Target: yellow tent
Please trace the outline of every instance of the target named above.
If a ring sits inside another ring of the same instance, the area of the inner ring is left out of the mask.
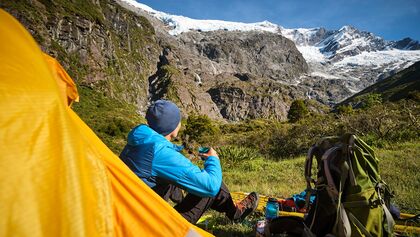
[[[12,16],[0,9],[0,176],[0,236],[188,236],[211,236],[187,222],[177,212],[137,178],[101,141],[68,105],[79,98],[74,83],[60,65],[54,59],[44,55],[30,35]]]

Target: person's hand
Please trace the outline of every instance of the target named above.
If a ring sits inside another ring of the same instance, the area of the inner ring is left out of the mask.
[[[218,155],[216,151],[212,148],[211,147],[207,153],[199,153],[199,156],[204,160],[206,160],[209,156],[213,156],[218,157]]]

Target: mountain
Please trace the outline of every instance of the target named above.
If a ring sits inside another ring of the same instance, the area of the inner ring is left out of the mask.
[[[338,30],[327,30],[323,28],[301,29],[286,29],[282,28],[282,34],[295,42],[299,50],[309,64],[310,72],[309,76],[327,79],[336,79],[343,80],[347,88],[354,93],[359,91],[377,81],[394,74],[420,60],[419,42],[408,38],[398,41],[387,41],[369,32],[359,30],[351,26],[345,26]]]
[[[235,121],[258,118],[286,119],[287,112],[292,101],[298,98],[310,98],[326,104],[334,104],[371,84],[386,73],[391,74],[411,64],[418,56],[418,50],[400,50],[399,48],[415,49],[416,41],[387,42],[369,33],[348,27],[333,31],[320,28],[288,30],[267,21],[256,23],[243,23],[212,20],[197,20],[181,16],[175,16],[154,10],[133,0],[75,0],[71,1],[57,0],[24,0],[20,1],[1,1],[0,6],[15,16],[31,33],[44,51],[58,58],[84,92],[91,91],[95,93],[87,93],[87,100],[94,100],[93,95],[99,95],[135,106],[138,113],[143,115],[149,103],[157,99],[164,98],[172,100],[179,105],[185,115],[193,113],[205,114],[214,119]],[[363,46],[362,41],[369,42]]]
[[[178,72],[168,76],[163,73],[157,73],[152,77],[153,87],[160,90],[152,99],[169,98],[176,101],[183,107],[185,112],[195,112],[204,113],[213,118],[224,119],[234,121],[257,118],[266,118],[285,119],[291,102],[296,98],[303,97],[311,90],[306,86],[296,86],[296,79],[308,72],[308,67],[304,59],[292,41],[279,34],[279,28],[273,24],[265,22],[250,24],[209,20],[196,20],[180,16],[175,16],[153,10],[145,5],[132,1],[118,1],[121,5],[134,12],[147,18],[154,26],[163,50],[158,69],[171,67]],[[170,90],[161,88],[166,85],[172,85]]]
[[[303,29],[282,29],[282,34],[291,39],[299,46],[316,46],[325,57],[333,62],[339,61],[348,56],[354,56],[364,52],[371,52],[384,50],[391,46],[391,42],[388,42],[381,38],[369,32],[361,31],[351,26],[345,26],[337,30],[328,31],[323,28]]]
[[[411,39],[411,38],[408,37],[398,41],[395,41],[391,43],[393,48],[405,50],[420,50],[420,45],[419,41]]]
[[[166,28],[166,33],[176,37],[189,32],[201,32],[222,31],[233,32],[238,31],[245,32],[256,31],[261,33],[266,32],[280,34],[293,41],[307,62],[309,67],[307,73],[295,75],[294,81],[283,81],[288,84],[301,86],[307,98],[312,98],[327,104],[333,104],[357,92],[379,80],[387,77],[409,66],[420,59],[419,42],[408,38],[398,41],[387,41],[369,32],[359,30],[351,26],[345,26],[338,30],[328,30],[324,28],[300,29],[287,29],[281,26],[266,21],[257,23],[250,23],[230,22],[214,20],[197,20],[181,16],[176,16],[157,11],[145,5],[132,0],[121,0],[122,4],[152,17],[159,20]]]
[[[394,75],[384,79],[366,88],[360,92],[354,95],[340,103],[345,105],[349,104],[356,105],[364,97],[368,95],[373,93],[380,94],[383,101],[397,101],[397,100],[410,98],[415,99],[419,102],[420,96],[420,61],[401,71]]]
[[[179,105],[185,116],[191,113],[206,114],[213,119],[240,120],[251,118],[266,118],[285,119],[290,103],[296,98],[304,97],[304,91],[288,83],[294,81],[295,77],[307,72],[307,64],[293,42],[279,34],[265,31],[261,34],[240,31],[232,32],[223,30],[208,32],[191,32],[178,36],[169,34],[166,23],[137,8],[129,8],[121,2],[110,0],[67,1],[59,0],[23,0],[21,1],[1,1],[0,6],[13,15],[29,30],[44,51],[58,59],[77,83],[82,94],[81,102],[92,107],[86,109],[87,113],[107,107],[100,104],[104,102],[101,96],[133,105],[139,114],[143,114],[151,101],[162,98],[170,99]],[[120,123],[121,117],[115,109],[112,121],[117,120],[113,127],[124,129],[126,126]],[[101,119],[88,114],[85,116],[94,123]],[[99,130],[115,130],[105,126]]]

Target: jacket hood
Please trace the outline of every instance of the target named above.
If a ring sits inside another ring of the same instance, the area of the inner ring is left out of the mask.
[[[142,124],[132,129],[128,135],[127,142],[130,145],[135,146],[149,142],[149,140],[156,136],[156,138],[154,139],[161,137],[166,140],[165,138],[156,132],[148,126],[144,124]]]
[[[158,143],[166,146],[171,147],[177,151],[181,151],[184,147],[172,143],[165,138],[165,137],[158,133],[148,126],[144,124],[142,124],[132,129],[128,135],[127,141],[128,145],[135,146],[137,146],[148,143]]]

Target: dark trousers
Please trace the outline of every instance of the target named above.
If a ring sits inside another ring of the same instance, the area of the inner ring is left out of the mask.
[[[226,215],[229,219],[233,219],[235,215],[236,211],[236,207],[233,201],[229,191],[224,183],[222,183],[220,190],[215,197],[201,197],[188,193],[184,198],[181,189],[172,184],[160,184],[153,188],[155,192],[167,201],[170,199],[176,203],[177,203],[174,207],[181,215],[191,223],[195,224],[204,213],[204,212],[210,208],[219,212],[226,213]]]

